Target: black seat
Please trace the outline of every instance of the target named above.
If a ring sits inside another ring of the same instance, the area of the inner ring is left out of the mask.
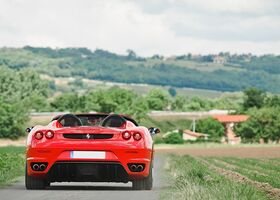
[[[102,121],[101,126],[106,127],[121,127],[126,120],[122,117],[118,115],[114,114],[108,116]]]
[[[80,119],[76,116],[72,114],[64,114],[66,115],[62,115],[58,120],[59,123],[64,127],[69,127],[82,126],[82,123]]]

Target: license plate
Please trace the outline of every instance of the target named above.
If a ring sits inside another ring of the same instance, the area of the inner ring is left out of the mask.
[[[107,152],[103,151],[71,151],[70,154],[70,158],[74,158],[87,159],[105,159],[105,153]]]

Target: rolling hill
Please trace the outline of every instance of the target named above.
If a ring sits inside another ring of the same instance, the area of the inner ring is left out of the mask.
[[[57,49],[47,48],[39,48],[27,46],[22,48],[0,48],[0,67],[8,67],[17,70],[25,68],[31,68],[42,74],[54,77],[77,77],[94,80],[124,83],[128,83],[149,84],[161,86],[169,86],[181,88],[185,87],[212,90],[221,91],[240,91],[250,87],[256,87],[269,92],[280,93],[280,56],[269,55],[255,56],[250,54],[234,55],[227,53],[221,53],[218,55],[181,55],[167,58],[157,55],[145,58],[137,56],[131,49],[127,55],[120,55],[99,49],[92,51],[86,48],[61,48]]]

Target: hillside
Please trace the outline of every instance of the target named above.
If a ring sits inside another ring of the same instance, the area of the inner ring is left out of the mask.
[[[162,86],[186,87],[222,91],[240,91],[250,87],[256,87],[271,92],[280,93],[280,56],[269,55],[259,56],[254,56],[250,54],[238,55],[231,55],[227,53],[221,53],[218,55],[183,55],[167,58],[157,55],[147,58],[138,57],[132,50],[128,51],[128,55],[120,55],[98,49],[94,51],[84,48],[63,48],[59,49],[43,48],[36,48],[27,46],[23,48],[0,48],[0,67],[6,66],[13,69],[32,68],[40,73],[53,77],[78,77],[95,80],[125,83],[133,83],[150,84]]]

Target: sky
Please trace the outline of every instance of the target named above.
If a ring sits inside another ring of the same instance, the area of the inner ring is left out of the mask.
[[[131,49],[141,56],[150,56],[157,54],[166,56],[179,55],[190,53],[197,54],[220,53],[218,52],[265,54],[280,54],[280,0],[0,0],[0,47],[21,47],[27,45],[39,47],[51,47],[55,48],[74,47],[86,47],[92,50],[99,48],[126,55],[126,49]]]

